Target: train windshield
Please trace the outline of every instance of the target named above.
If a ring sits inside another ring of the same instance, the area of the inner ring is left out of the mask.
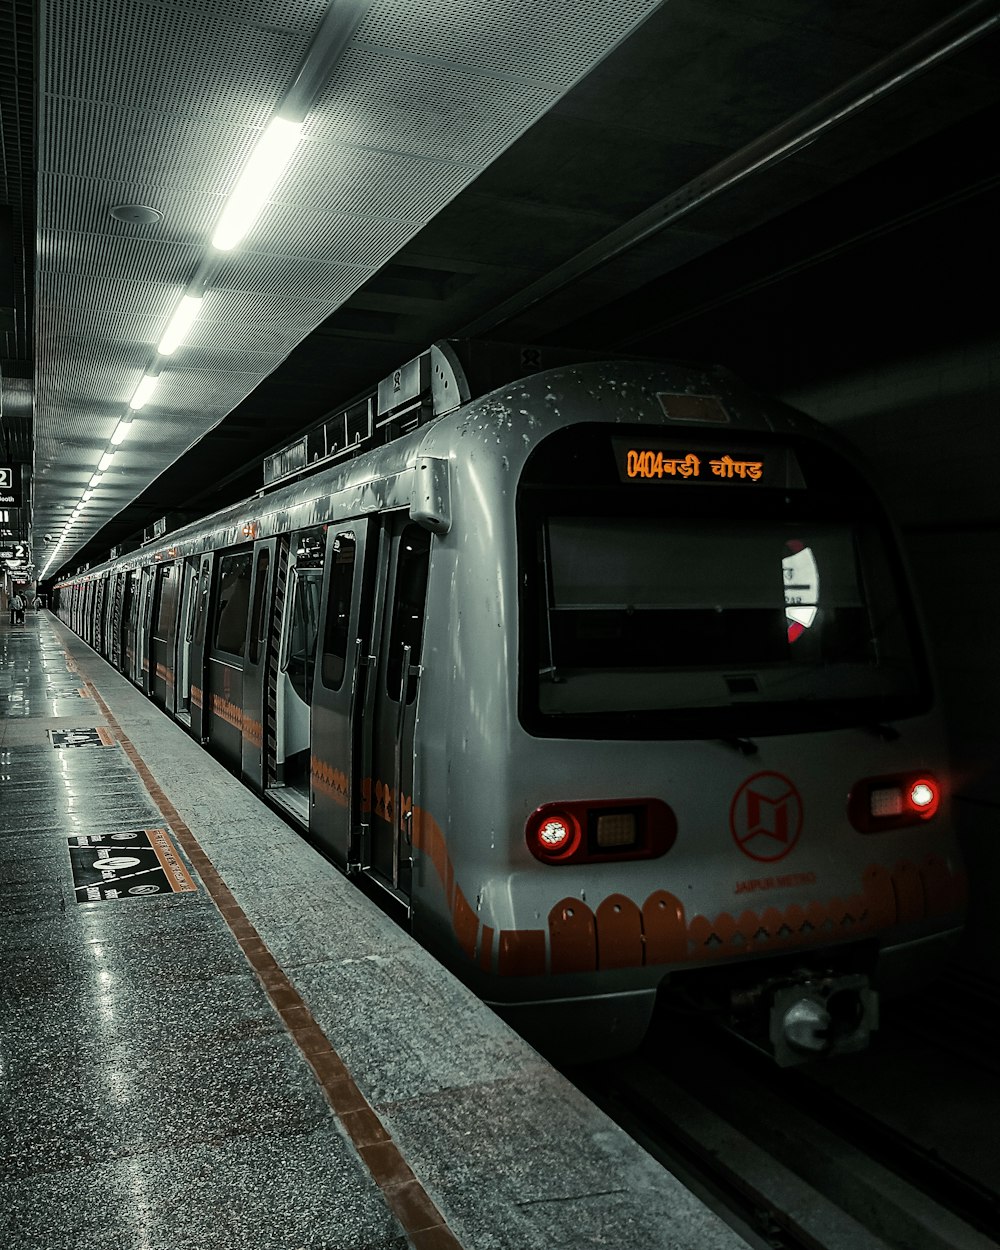
[[[591,492],[537,492],[527,515],[531,540],[522,532],[522,559],[535,567],[525,578],[522,662],[522,713],[530,727],[545,734],[702,736],[753,735],[880,721],[918,710],[928,697],[910,608],[885,529],[870,511],[828,506],[805,490],[772,499],[712,496],[713,506],[675,507],[679,495],[645,496],[636,510],[615,490]]]

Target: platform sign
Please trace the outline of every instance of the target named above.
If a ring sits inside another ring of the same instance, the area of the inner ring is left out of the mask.
[[[21,508],[21,481],[20,466],[0,465],[0,506]]]
[[[160,895],[197,892],[197,888],[168,834],[166,829],[158,828],[97,835],[78,835],[69,839],[69,850],[77,899],[78,903],[150,898]]]

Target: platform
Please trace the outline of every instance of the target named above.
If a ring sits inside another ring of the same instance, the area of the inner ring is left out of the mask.
[[[29,613],[24,626],[0,625],[0,987],[0,1075],[4,1152],[0,1183],[0,1242],[6,1250],[342,1250],[456,1250],[555,1250],[599,1245],[656,1250],[729,1250],[746,1244],[418,946],[295,832],[52,615]]]

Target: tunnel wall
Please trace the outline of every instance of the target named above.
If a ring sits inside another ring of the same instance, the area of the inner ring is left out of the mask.
[[[815,382],[783,398],[839,431],[856,445],[902,529],[925,618],[949,732],[958,825],[970,875],[971,920],[959,961],[978,977],[1000,984],[1000,765],[1000,361],[992,339],[889,362],[836,380]]]

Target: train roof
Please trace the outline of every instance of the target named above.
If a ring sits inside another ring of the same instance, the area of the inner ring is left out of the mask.
[[[779,402],[755,395],[726,369],[647,359],[609,359],[599,354],[447,340],[434,344],[366,394],[336,411],[264,462],[264,485],[254,496],[168,533],[163,527],[136,549],[59,580],[60,585],[95,576],[110,568],[172,559],[217,545],[234,545],[256,538],[263,518],[321,501],[334,492],[351,496],[357,514],[410,503],[430,529],[447,532],[447,461],[482,437],[494,445],[507,444],[526,454],[539,438],[557,426],[595,418],[595,400],[603,421],[731,427],[816,434],[821,426]],[[413,469],[426,471],[423,512],[415,491]]]

